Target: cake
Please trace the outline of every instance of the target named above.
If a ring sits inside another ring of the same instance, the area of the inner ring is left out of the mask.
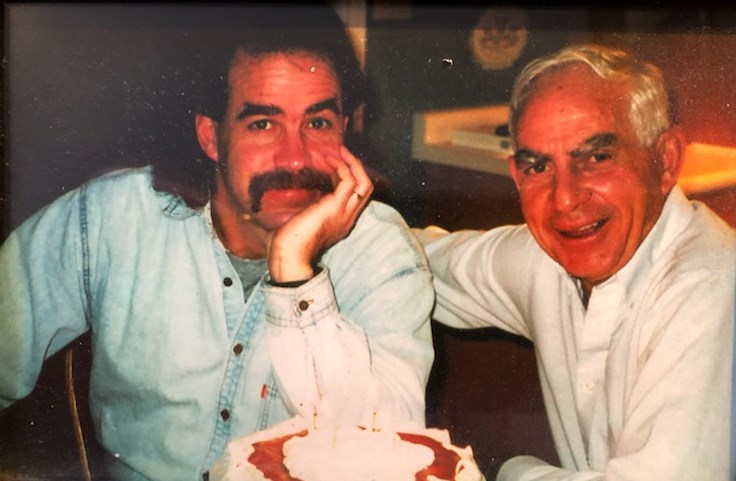
[[[369,427],[344,425],[312,426],[302,418],[296,417],[249,436],[230,442],[224,455],[211,467],[209,480],[214,481],[480,481],[486,481],[474,460],[471,446],[462,448],[452,445],[448,431],[434,428],[427,429],[413,426],[396,430],[381,429],[376,430]]]

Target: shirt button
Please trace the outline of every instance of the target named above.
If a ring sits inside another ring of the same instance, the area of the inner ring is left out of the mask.
[[[230,415],[229,410],[225,409],[224,409],[220,412],[221,418],[225,421],[227,421],[229,419]]]
[[[240,342],[233,347],[233,351],[235,354],[236,355],[240,355],[244,349],[242,344]]]
[[[306,311],[309,307],[310,303],[309,302],[305,300],[301,300],[298,304],[298,307],[300,311]]]
[[[223,281],[224,285],[227,287],[231,286],[233,283],[232,279],[229,277],[225,277]]]

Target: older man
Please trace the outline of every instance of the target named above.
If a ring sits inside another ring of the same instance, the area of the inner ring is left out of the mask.
[[[514,85],[510,123],[515,151],[508,164],[520,195],[526,225],[500,227],[486,232],[465,231],[450,234],[431,227],[421,233],[435,278],[438,305],[434,316],[442,323],[461,328],[496,326],[534,341],[547,412],[561,463],[561,468],[523,454],[504,462],[497,479],[505,481],[549,480],[670,481],[702,479],[726,481],[728,477],[729,425],[732,339],[736,261],[736,236],[733,230],[703,204],[689,201],[676,184],[686,146],[682,131],[671,124],[666,91],[659,69],[617,50],[595,45],[573,46],[532,62],[522,72]]]

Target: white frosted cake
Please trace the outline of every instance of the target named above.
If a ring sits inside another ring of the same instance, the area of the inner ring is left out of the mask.
[[[302,418],[297,417],[279,424],[269,429],[231,442],[222,458],[215,463],[210,471],[210,481],[463,481],[486,481],[474,461],[471,447],[460,448],[451,444],[447,430],[414,428],[392,431],[384,429],[378,430],[356,426],[320,426],[315,429]]]

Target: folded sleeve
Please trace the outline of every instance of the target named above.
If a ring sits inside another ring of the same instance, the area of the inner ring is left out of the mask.
[[[315,413],[344,422],[379,425],[397,422],[425,423],[425,390],[434,357],[429,320],[434,298],[429,269],[420,247],[408,230],[395,223],[363,225],[335,250],[327,256],[321,272],[306,284],[290,289],[271,286],[266,289],[266,337],[280,390],[285,393],[290,409],[309,418]]]

